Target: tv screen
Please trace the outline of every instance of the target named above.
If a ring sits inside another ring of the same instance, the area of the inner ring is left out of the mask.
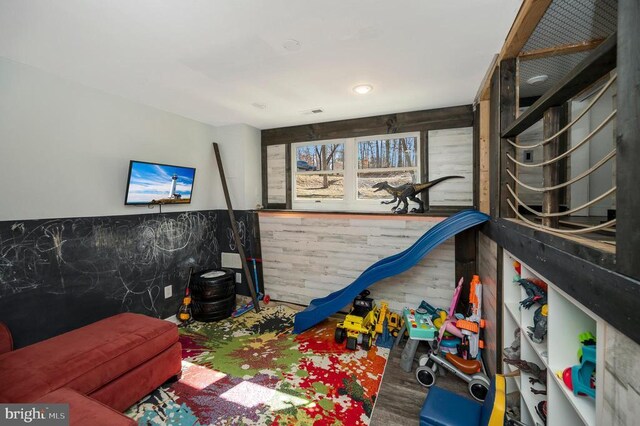
[[[195,172],[195,168],[168,165],[131,160],[126,193],[125,205],[171,204],[188,204],[191,200]]]

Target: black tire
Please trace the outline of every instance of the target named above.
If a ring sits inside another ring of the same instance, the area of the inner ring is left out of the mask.
[[[478,381],[473,380],[468,384],[468,389],[472,397],[477,401],[482,403],[485,399],[488,392],[488,389],[485,383]]]
[[[346,333],[344,329],[342,328],[336,328],[335,333],[335,339],[336,343],[341,344],[343,343],[346,337]]]
[[[367,351],[371,348],[371,346],[372,340],[371,335],[367,334],[365,335],[363,335],[362,342],[362,348]]]
[[[224,268],[219,270],[205,270],[192,274],[190,284],[190,288],[192,296],[203,301],[208,300],[212,301],[225,299],[236,293],[235,292],[234,270]],[[215,275],[211,277],[206,277],[206,274]]]
[[[434,372],[431,368],[427,367],[419,367],[416,371],[416,378],[419,383],[423,386],[428,388],[434,385],[437,377]]]
[[[353,337],[347,337],[346,348],[350,350],[355,350],[357,346],[357,339]]]
[[[236,295],[234,294],[224,299],[215,301],[203,300],[193,297],[191,306],[193,318],[198,321],[210,322],[217,321],[230,317],[236,306]]]

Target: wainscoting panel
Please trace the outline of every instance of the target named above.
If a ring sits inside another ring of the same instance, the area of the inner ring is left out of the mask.
[[[260,212],[259,216],[265,289],[274,299],[306,305],[314,298],[325,296],[351,283],[368,267],[377,261],[406,249],[429,229],[444,218],[409,216],[390,216],[338,215],[307,213],[276,213]],[[454,242],[452,238],[442,244],[411,269],[399,275],[385,279],[373,285],[370,290],[376,301],[388,301],[392,310],[400,310],[406,306],[416,307],[423,299],[435,306],[448,307],[454,289],[455,251]]]

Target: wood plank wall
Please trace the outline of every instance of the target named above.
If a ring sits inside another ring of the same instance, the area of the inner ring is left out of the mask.
[[[276,145],[267,146],[267,172],[268,176],[267,195],[268,193],[267,201],[270,205],[272,203],[281,204],[286,203],[286,184],[285,179],[286,175],[285,171],[286,165],[286,144],[280,144]]]
[[[290,213],[259,212],[265,290],[273,299],[305,305],[315,298],[325,296],[350,284],[368,267],[377,261],[406,249],[429,229],[444,218],[440,217],[400,217],[386,216],[382,217],[342,214]],[[391,309],[398,311],[405,306],[417,307],[422,299],[438,307],[448,307],[453,293],[455,266],[455,246],[452,238],[439,246],[414,267],[403,273],[376,283],[370,289],[375,301],[388,300]]]
[[[428,132],[428,168],[430,181],[443,176],[452,175],[461,175],[465,179],[453,179],[441,183],[429,190],[430,206],[473,206],[473,127],[467,127],[463,128],[434,130]]]
[[[497,358],[501,352],[501,344],[498,338],[498,331],[502,326],[499,322],[498,310],[502,308],[497,305],[498,286],[499,286],[497,271],[497,256],[498,248],[496,243],[479,231],[479,236],[478,271],[483,285],[482,304],[482,313],[486,323],[484,331],[485,350],[483,358],[490,376],[497,372],[496,368]]]

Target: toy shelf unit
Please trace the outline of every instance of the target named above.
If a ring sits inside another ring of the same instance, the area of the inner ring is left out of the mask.
[[[579,336],[590,332],[597,342],[598,336],[604,336],[604,325],[603,321],[548,280],[538,271],[534,270],[505,250],[503,262],[503,346],[508,347],[514,339],[515,332],[519,330],[520,340],[520,359],[534,363],[542,369],[546,369],[546,395],[536,394],[533,390],[543,390],[544,386],[530,383],[531,374],[523,373],[507,380],[507,392],[520,391],[520,403],[521,421],[528,425],[544,425],[544,422],[536,410],[541,401],[547,401],[547,418],[545,423],[549,426],[596,425],[603,406],[603,392],[596,390],[595,399],[584,395],[576,396],[565,384],[562,378],[564,370],[580,363],[578,354],[582,346]],[[530,327],[534,327],[534,315],[540,304],[536,303],[528,309],[520,306],[520,302],[528,297],[525,288],[517,283],[518,276],[527,279],[540,279],[548,285],[547,294],[548,313],[547,322],[547,334],[539,343],[531,334]],[[603,383],[604,361],[603,344],[596,343],[596,384]],[[503,371],[506,375],[519,369],[514,366],[503,362]],[[519,276],[513,263],[518,262],[521,268]]]

